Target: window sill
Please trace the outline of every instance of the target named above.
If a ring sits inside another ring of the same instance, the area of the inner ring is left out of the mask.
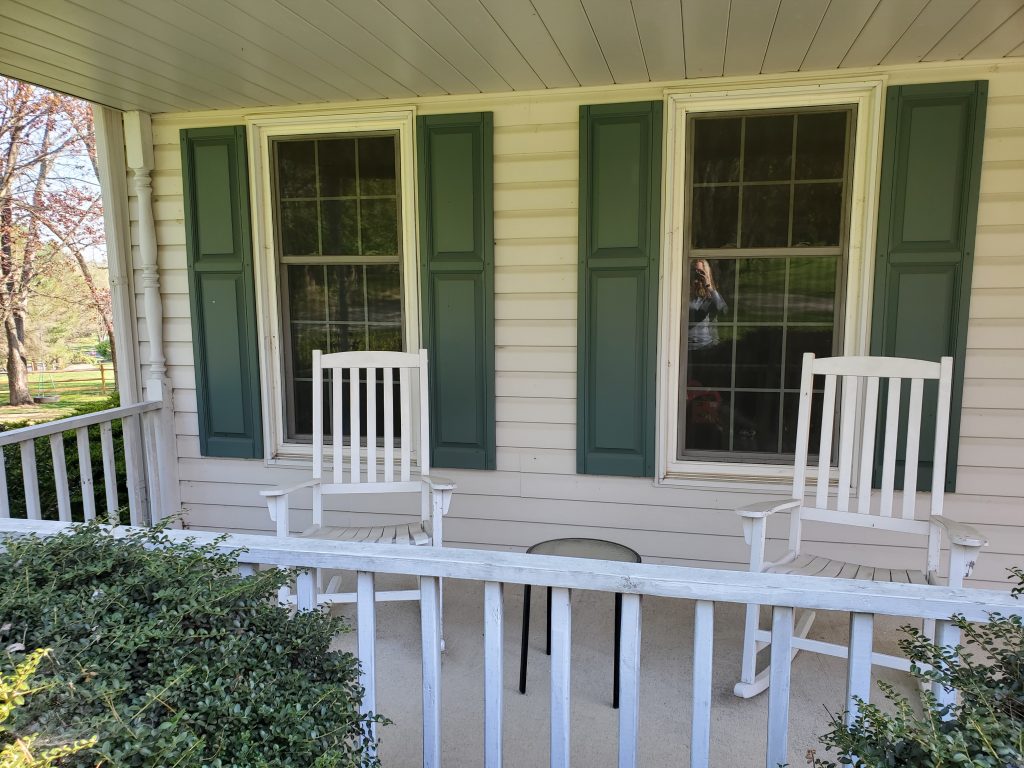
[[[765,464],[701,461],[675,462],[655,483],[660,486],[707,490],[760,491],[768,493],[788,493],[793,481],[794,467],[790,464]],[[815,484],[818,474],[817,467],[809,466],[807,470],[807,485]],[[833,469],[830,474],[837,478],[839,470]]]

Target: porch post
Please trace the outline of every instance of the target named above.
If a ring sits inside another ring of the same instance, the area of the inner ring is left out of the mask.
[[[155,439],[155,465],[150,472],[153,522],[180,511],[176,447],[173,423],[172,389],[167,373],[163,339],[163,311],[157,257],[157,245],[152,205],[153,141],[149,114],[137,111],[124,113],[127,164],[132,173],[132,187],[138,206],[137,220],[139,236],[139,260],[141,264],[144,296],[144,313],[149,344],[149,357],[145,385],[146,400],[162,402],[163,407],[158,414]]]

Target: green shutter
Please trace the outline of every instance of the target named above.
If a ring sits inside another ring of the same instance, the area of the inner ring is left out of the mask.
[[[891,87],[887,92],[872,324],[872,354],[937,360],[946,354],[954,357],[954,371],[946,489],[954,491],[974,247],[988,82],[981,81]],[[918,488],[930,488],[934,439],[933,429],[921,430],[921,466]],[[926,388],[922,424],[934,423],[936,394]],[[881,445],[876,452],[876,482],[880,474]],[[896,475],[902,479],[902,465]]]
[[[577,471],[588,474],[654,476],[655,384],[661,167],[662,105],[661,101],[580,107],[580,175],[577,406]]]
[[[475,469],[495,469],[493,168],[492,113],[422,116],[417,121],[423,317],[423,336],[429,355],[432,466]]]
[[[233,127],[181,130],[181,142],[188,271],[201,454],[205,456],[256,458],[263,456],[253,266],[249,210],[245,128]]]

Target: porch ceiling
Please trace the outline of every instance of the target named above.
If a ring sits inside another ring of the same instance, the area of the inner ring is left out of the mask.
[[[1,0],[0,5],[0,72],[117,108],[161,112],[451,94],[651,82],[689,78],[1024,56],[1024,0],[572,0]]]

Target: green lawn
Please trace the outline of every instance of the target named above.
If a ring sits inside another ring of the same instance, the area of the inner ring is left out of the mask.
[[[33,395],[57,395],[60,401],[54,403],[40,403],[24,406],[8,406],[9,394],[6,375],[0,375],[0,424],[25,421],[36,423],[52,421],[69,416],[80,406],[103,401],[116,389],[112,367],[108,362],[105,372],[105,388],[99,368],[29,374],[30,389]]]

